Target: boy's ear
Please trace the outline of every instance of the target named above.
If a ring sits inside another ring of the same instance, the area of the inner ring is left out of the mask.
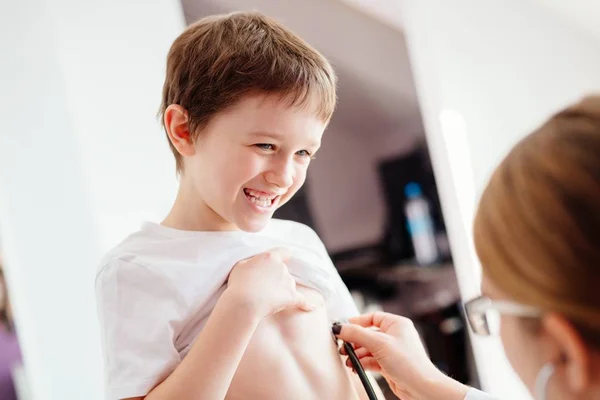
[[[173,145],[182,156],[192,156],[195,152],[195,148],[193,139],[189,130],[189,118],[187,110],[177,104],[173,104],[168,106],[164,113],[164,123],[169,139]]]

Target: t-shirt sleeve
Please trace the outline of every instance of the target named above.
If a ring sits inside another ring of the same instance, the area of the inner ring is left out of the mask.
[[[175,347],[175,325],[182,320],[184,305],[175,287],[164,277],[142,266],[122,260],[115,260],[104,266],[99,272],[96,279],[96,291],[98,314],[100,322],[104,367],[106,399],[112,400],[147,395],[150,390],[165,379],[181,361],[179,354]]]

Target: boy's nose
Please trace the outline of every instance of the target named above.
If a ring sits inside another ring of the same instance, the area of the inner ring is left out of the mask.
[[[282,163],[272,168],[265,174],[266,180],[270,183],[282,188],[289,188],[293,184],[294,180],[294,173],[293,166],[288,163]]]

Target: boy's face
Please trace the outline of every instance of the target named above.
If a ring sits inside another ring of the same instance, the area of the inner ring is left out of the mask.
[[[312,107],[290,107],[286,102],[275,96],[250,96],[229,109],[216,115],[202,132],[188,155],[184,157],[184,170],[182,178],[183,192],[192,197],[190,204],[196,204],[204,224],[208,230],[226,230],[239,229],[251,232],[260,231],[265,227],[276,209],[286,203],[305,182],[306,174],[311,159],[319,148],[326,123],[320,120]]]

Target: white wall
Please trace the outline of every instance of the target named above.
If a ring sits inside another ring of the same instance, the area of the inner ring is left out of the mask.
[[[532,0],[541,6],[546,8],[554,13],[562,19],[566,20],[575,28],[595,37],[598,40],[600,40],[600,25],[599,21],[600,11],[600,3],[596,0],[571,0],[567,2],[563,0]]]
[[[159,105],[166,53],[172,41],[184,26],[179,1],[159,0],[148,3],[127,0],[69,1],[24,0],[19,2],[3,2],[0,18],[0,121],[0,235],[28,379],[34,400],[102,399],[101,357],[94,299],[94,278],[96,265],[103,252],[136,228],[141,219],[156,219],[165,214],[174,195],[176,184],[173,163],[166,140],[155,117]]]
[[[480,269],[473,252],[471,237],[471,226],[476,199],[493,169],[512,145],[553,112],[587,93],[600,90],[600,43],[590,35],[529,0],[456,0],[452,2],[441,0],[406,0],[403,4],[404,25],[426,127],[427,135],[461,288],[465,298],[475,295],[478,289]],[[508,366],[497,340],[476,338],[474,343],[478,367],[484,387],[500,397],[508,399],[523,399],[529,397]]]

